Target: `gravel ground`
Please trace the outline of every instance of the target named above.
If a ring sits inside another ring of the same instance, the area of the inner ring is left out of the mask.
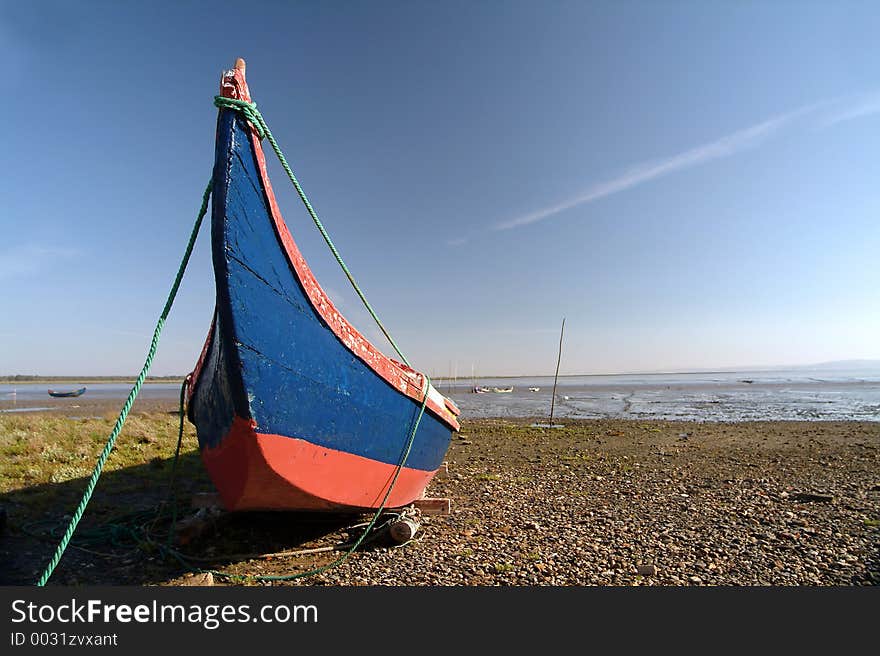
[[[613,420],[565,421],[564,428],[536,429],[529,420],[465,420],[447,455],[448,470],[431,481],[428,496],[451,498],[452,514],[425,517],[415,540],[397,547],[377,541],[324,573],[285,581],[236,580],[214,575],[214,584],[373,586],[861,586],[880,584],[880,422],[775,422],[709,423]],[[325,549],[360,534],[351,526],[370,517],[308,519],[285,513],[228,513],[209,523],[209,529],[180,549],[203,567],[241,576],[285,576],[331,563],[341,552],[322,552],[265,558],[265,553]],[[51,585],[196,585],[210,582],[147,547],[129,542],[69,548],[51,581]],[[21,529],[31,497],[9,494],[10,521],[0,545],[6,584],[30,584],[46,563],[56,540],[36,541]],[[142,484],[153,467],[146,465],[114,474],[133,488],[129,496],[105,493],[113,479],[102,483],[73,544],[109,507],[155,508],[165,495],[164,484]],[[64,488],[68,496],[49,505],[45,516],[62,530],[82,482],[71,481],[59,486],[44,486],[44,494]],[[211,489],[190,444],[191,477],[180,483],[182,495]],[[129,435],[125,444],[134,449],[139,443]]]
[[[452,499],[451,515],[426,517],[414,541],[399,547],[363,551],[324,573],[291,582],[298,585],[471,586],[859,586],[880,584],[880,423],[763,422],[728,424],[616,421],[567,421],[563,429],[530,428],[530,421],[467,421],[448,452],[448,472],[435,478],[428,495]],[[227,571],[277,574],[291,571],[291,559],[242,562]],[[328,560],[298,564],[302,569]],[[185,577],[169,583],[191,582]]]

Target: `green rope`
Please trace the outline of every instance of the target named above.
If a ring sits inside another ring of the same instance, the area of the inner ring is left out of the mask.
[[[212,186],[210,181],[203,195],[202,203],[185,252],[170,292],[156,326],[145,363],[125,402],[104,448],[99,457],[89,480],[82,498],[72,517],[64,534],[45,570],[36,585],[44,586],[59,563],[88,504],[106,462],[151,366],[158,347],[160,335],[177,293],[190,257],[203,219],[206,213]]]
[[[177,275],[156,326],[145,363],[122,409],[104,448],[100,455],[81,499],[54,554],[38,582],[37,586],[44,586],[54,571],[69,544],[133,404],[147,375],[158,347],[159,338],[177,293],[203,219],[206,213],[212,187],[210,181],[204,192],[201,207]],[[213,103],[218,107],[241,111],[254,126],[261,139],[268,138],[280,162],[329,248],[369,313],[404,363],[411,365],[386,329],[369,303],[337,250],[291,169],[255,103],[216,96]],[[243,576],[192,567],[180,553],[170,547],[171,533],[169,531],[168,544],[159,547],[189,568],[204,573],[210,573],[228,578],[242,580],[283,581],[318,574],[342,563],[363,543],[377,522],[408,458],[420,423],[426,408],[431,379],[426,376],[426,391],[403,454],[381,503],[362,534],[340,558],[331,563],[307,572],[281,576]],[[185,381],[180,394],[180,426],[171,477],[172,528],[176,519],[176,492],[174,484],[183,435]],[[138,533],[128,525],[112,525],[111,535],[124,534],[138,540]]]
[[[337,250],[300,185],[255,103],[215,95],[214,104],[219,108],[224,108],[239,111],[254,125],[261,139],[267,138],[280,162],[319,231],[357,294],[375,322],[398,355],[407,366],[412,366],[401,351],[372,308],[346,265]]]
[[[186,390],[189,382],[189,376],[183,382],[181,386],[179,402],[179,430],[172,468],[169,494],[171,498],[170,505],[172,511],[171,524],[172,530],[175,525],[177,520],[176,476],[182,443],[184,427]],[[174,531],[169,530],[167,541],[167,548],[170,548]]]
[[[214,102],[215,106],[242,112],[247,119],[252,123],[261,139],[268,138],[279,160],[318,229],[349,281],[373,319],[405,364],[410,367],[409,362],[386,329],[364,295],[332,241],[299,183],[261,114],[254,103],[219,96],[215,96]],[[395,472],[381,503],[361,535],[339,559],[321,567],[302,573],[278,576],[241,576],[213,570],[208,570],[192,566],[181,553],[171,548],[172,531],[169,531],[168,541],[164,548],[165,552],[193,571],[215,575],[235,580],[284,581],[315,575],[341,564],[362,544],[373,528],[384,509],[388,499],[409,456],[417,431],[426,408],[430,386],[430,378],[426,376],[425,394],[410,434],[401,460],[396,467]],[[174,473],[177,467],[183,432],[184,396],[182,387],[179,412],[181,418],[177,445],[172,472],[172,494],[173,496]],[[176,518],[176,506],[172,516]]]
[[[341,564],[350,557],[365,540],[370,533],[385,508],[386,503],[409,456],[420,423],[425,411],[428,397],[426,392],[410,433],[407,443],[400,461],[397,465],[393,477],[378,508],[370,521],[360,536],[343,555],[333,562],[305,572],[285,575],[242,575],[232,574],[216,570],[200,568],[187,561],[186,557],[178,551],[171,548],[167,545],[160,548],[191,571],[216,576],[238,581],[287,581],[319,574]],[[178,445],[178,450],[175,455],[175,467],[179,452],[180,440],[182,436],[182,422]],[[183,397],[181,397],[180,412],[183,416]],[[169,532],[169,537],[173,531],[173,523],[172,528]]]

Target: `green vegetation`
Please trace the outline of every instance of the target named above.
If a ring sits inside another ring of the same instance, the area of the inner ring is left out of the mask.
[[[49,515],[62,516],[74,510],[117,417],[73,419],[54,415],[21,414],[17,415],[0,415],[0,503],[10,508],[10,516],[19,527]],[[179,419],[176,413],[131,413],[108,460],[92,501],[84,514],[84,522],[93,517],[140,509],[156,508],[169,489],[171,466],[177,441]],[[195,483],[205,487],[210,485],[198,456],[193,428],[187,421],[177,477],[181,489],[186,489]]]

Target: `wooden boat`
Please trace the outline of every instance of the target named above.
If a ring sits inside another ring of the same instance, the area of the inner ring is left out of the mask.
[[[60,392],[49,389],[48,394],[53,397],[61,398],[76,397],[80,396],[86,392],[86,386],[81,388],[67,392]]]
[[[529,391],[533,392],[537,392],[540,391],[540,387],[529,387]]]
[[[196,428],[203,461],[227,510],[365,511],[378,508],[391,487],[385,507],[403,507],[424,496],[425,488],[442,464],[453,433],[459,429],[457,406],[429,384],[427,376],[381,353],[341,315],[314,277],[283,220],[268,177],[263,149],[257,132],[239,111],[220,109],[216,137],[211,226],[216,295],[213,320],[199,360],[188,379],[188,417]],[[221,96],[251,102],[242,60],[221,76]],[[409,452],[392,487],[424,400],[426,406]]]
[[[472,392],[475,393],[481,394],[482,393],[488,393],[492,391],[492,390],[487,387],[481,386],[475,386],[472,388]]]
[[[500,393],[509,393],[513,392],[513,387],[505,387],[503,388],[495,387],[493,392]]]

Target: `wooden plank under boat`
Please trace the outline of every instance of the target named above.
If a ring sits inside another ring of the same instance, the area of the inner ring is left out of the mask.
[[[48,390],[48,394],[53,397],[60,398],[78,397],[85,393],[87,387],[83,387],[72,391],[65,392],[61,392],[50,389]]]
[[[399,508],[423,497],[427,485],[443,463],[453,432],[459,430],[457,406],[431,386],[426,376],[382,354],[340,314],[314,277],[298,249],[280,213],[268,176],[263,149],[257,132],[239,111],[220,109],[217,124],[211,227],[216,296],[213,320],[198,363],[188,379],[188,417],[196,427],[202,459],[227,510],[270,509],[316,511],[371,510],[379,507],[405,454],[405,449],[425,398],[425,410],[410,450],[385,506]],[[251,102],[242,59],[221,77],[221,96]]]

